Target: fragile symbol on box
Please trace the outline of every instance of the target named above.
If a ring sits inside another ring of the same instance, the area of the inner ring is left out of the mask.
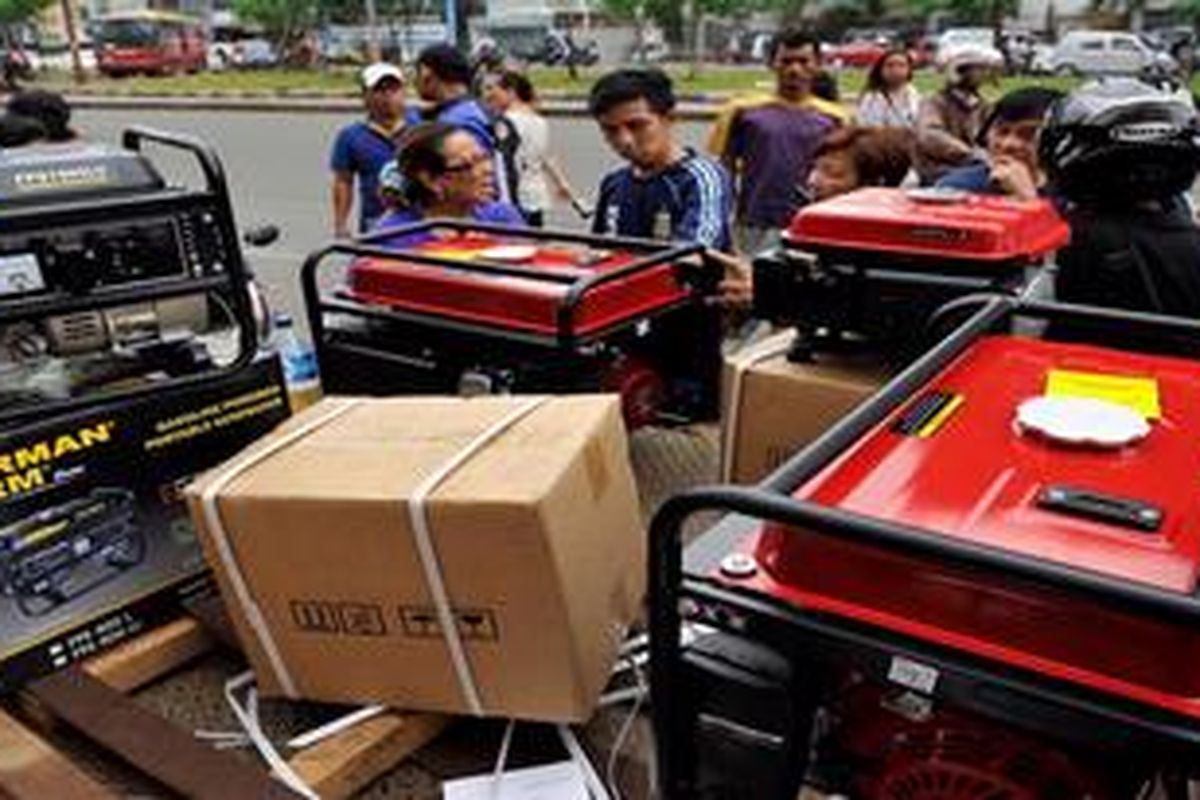
[[[457,609],[454,611],[460,636],[464,639],[472,640],[495,641],[499,639],[499,631],[494,612],[486,609]],[[402,628],[406,636],[418,638],[434,638],[443,636],[436,611],[433,607],[417,606],[401,606],[399,610]]]
[[[333,603],[318,601],[291,601],[290,608],[294,624],[300,631],[315,633],[339,633],[340,627],[337,613]]]
[[[311,633],[341,634],[352,636],[384,636],[388,632],[382,609],[379,605],[359,602],[291,601],[290,606],[293,622],[299,630]]]

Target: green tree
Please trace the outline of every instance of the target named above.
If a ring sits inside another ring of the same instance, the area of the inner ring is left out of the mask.
[[[29,20],[51,4],[55,0],[0,0],[0,26],[6,26],[21,23]]]
[[[322,3],[318,0],[233,0],[232,7],[238,18],[260,24],[281,53],[292,53],[302,41],[307,33],[315,27],[319,20]]]

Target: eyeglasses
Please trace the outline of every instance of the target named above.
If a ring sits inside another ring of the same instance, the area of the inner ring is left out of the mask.
[[[458,173],[470,171],[490,161],[490,156],[484,153],[479,153],[474,157],[461,163],[453,165],[448,165],[442,170],[446,173]]]

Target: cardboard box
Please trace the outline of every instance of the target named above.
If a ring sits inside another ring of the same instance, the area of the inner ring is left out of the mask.
[[[639,610],[644,588],[644,534],[618,399],[613,395],[561,397],[326,399],[188,488],[189,502],[208,556],[262,691],[269,695],[551,721],[586,720],[606,682],[628,624]]]
[[[787,358],[795,333],[787,330],[725,357],[722,378],[722,439],[721,476],[724,481],[743,484],[759,482],[877,390],[890,377],[888,367],[874,354],[820,355],[815,363],[792,363]]]
[[[263,358],[242,370],[188,390],[169,390],[131,402],[101,405],[6,431],[0,437],[0,691],[12,690],[27,681],[94,654],[140,632],[178,616],[186,599],[212,591],[212,582],[182,499],[182,487],[196,474],[224,460],[286,418],[289,413],[277,357]]]

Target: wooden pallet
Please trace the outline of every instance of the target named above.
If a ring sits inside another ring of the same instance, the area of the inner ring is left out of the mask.
[[[20,714],[0,708],[0,797],[4,800],[88,800],[119,796],[82,770],[39,732],[65,723],[104,749],[180,795],[197,798],[263,800],[299,797],[252,761],[216,749],[133,702],[129,693],[162,677],[209,651],[221,636],[191,616],[160,627],[88,661],[29,684],[20,698]],[[320,797],[335,800],[350,797],[437,736],[450,721],[445,715],[388,711],[338,733],[293,756],[288,763]]]

